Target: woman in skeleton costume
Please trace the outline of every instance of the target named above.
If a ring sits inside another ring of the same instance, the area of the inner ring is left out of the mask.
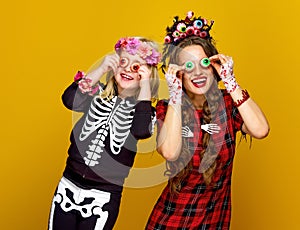
[[[167,167],[166,174],[170,177],[168,185],[163,191],[156,204],[149,218],[146,228],[148,230],[169,229],[210,230],[228,230],[230,225],[231,207],[231,179],[237,131],[241,131],[245,138],[247,134],[255,138],[263,138],[267,136],[269,131],[269,125],[262,111],[245,90],[237,84],[233,71],[233,62],[231,58],[217,52],[212,38],[209,33],[214,21],[209,22],[203,18],[194,16],[193,12],[188,12],[186,18],[182,20],[175,16],[173,26],[167,28],[167,34],[162,58],[163,68],[168,64],[168,68],[165,74],[169,89],[170,99],[158,101],[156,108],[158,129],[157,146],[158,151],[167,161]],[[224,83],[225,89],[219,89],[218,84],[220,80]]]
[[[105,57],[99,67],[87,74],[79,71],[75,76],[74,81],[64,92],[62,98],[64,104],[67,108],[77,112],[81,112],[84,114],[75,125],[72,131],[70,139],[71,144],[68,151],[68,157],[63,175],[55,192],[51,209],[49,221],[49,229],[58,230],[67,230],[112,229],[118,216],[120,202],[123,184],[133,164],[137,149],[136,145],[138,140],[150,137],[155,119],[155,111],[152,105],[153,100],[157,98],[158,82],[157,64],[161,58],[155,43],[144,38],[131,37],[120,39],[115,46],[116,53]],[[100,81],[100,77],[107,73],[107,81],[104,86]]]

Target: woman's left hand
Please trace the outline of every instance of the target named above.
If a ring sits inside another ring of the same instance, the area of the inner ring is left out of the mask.
[[[214,55],[210,57],[209,58],[210,62],[211,60],[211,65],[216,69],[218,73],[220,73],[221,67],[221,65],[224,65],[225,63],[229,63],[231,59],[232,62],[232,58],[228,56],[226,56],[223,54],[217,54],[215,55]],[[232,63],[232,68],[233,66],[233,61]]]
[[[226,88],[229,93],[233,92],[235,89],[239,87],[236,81],[235,77],[233,73],[233,61],[231,57],[230,56],[226,56],[223,54],[219,54],[212,56],[209,58],[211,62],[211,65],[216,69],[220,76]]]
[[[242,131],[250,135],[255,138],[261,139],[267,136],[269,132],[269,125],[267,120],[261,109],[259,107],[250,97],[243,102],[243,106],[238,107],[239,112],[241,115],[243,120]],[[213,67],[218,71],[226,89],[231,95],[233,101],[237,102],[240,100],[244,100],[244,96],[242,90],[237,83],[233,73],[233,61],[231,57],[222,54],[218,54],[209,58]]]

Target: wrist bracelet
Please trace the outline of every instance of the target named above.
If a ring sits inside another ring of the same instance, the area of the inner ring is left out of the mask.
[[[74,77],[74,83],[75,81],[78,85],[78,87],[82,93],[87,93],[92,96],[97,93],[99,92],[100,88],[100,84],[98,83],[92,86],[91,84],[92,80],[91,78],[87,77],[86,76],[84,72],[80,71],[78,71]]]
[[[74,82],[78,83],[81,79],[85,77],[85,73],[81,71],[78,71],[74,77]]]
[[[250,96],[248,92],[246,92],[248,91],[243,89],[242,92],[242,99],[238,99],[237,102],[234,102],[234,106],[237,107],[239,107],[241,105],[250,98]]]

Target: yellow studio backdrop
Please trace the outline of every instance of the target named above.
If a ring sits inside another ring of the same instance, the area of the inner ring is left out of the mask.
[[[96,61],[112,50],[119,37],[141,35],[162,43],[166,26],[170,24],[174,15],[184,16],[187,11],[192,10],[198,15],[215,20],[212,34],[216,41],[219,51],[232,56],[235,62],[235,74],[240,85],[247,89],[256,102],[262,107],[271,125],[271,132],[265,140],[253,140],[251,150],[248,143],[243,142],[238,146],[234,166],[232,190],[233,208],[231,230],[265,230],[300,229],[299,214],[300,201],[299,194],[300,185],[299,122],[299,29],[299,17],[300,7],[298,0],[275,1],[269,0],[242,1],[238,0],[216,1],[187,0],[183,1],[137,1],[103,1],[89,0],[83,1],[35,0],[21,1],[2,1],[1,8],[1,110],[1,153],[0,182],[1,186],[0,205],[0,229],[40,230],[46,228],[53,193],[64,168],[72,123],[72,113],[62,106],[61,94],[71,81],[77,70],[86,70]],[[132,184],[125,188],[119,216],[115,229],[120,230],[136,230],[143,229],[151,210],[165,183],[158,183],[154,186],[148,186],[151,175],[141,179],[135,174]],[[163,164],[163,159],[154,151],[148,151],[147,145],[154,144],[153,139],[142,143],[139,147],[142,153],[137,155],[134,169],[145,168]],[[133,186],[137,179],[145,183],[144,187]],[[167,95],[162,81],[161,97]],[[126,183],[131,183],[132,174]]]

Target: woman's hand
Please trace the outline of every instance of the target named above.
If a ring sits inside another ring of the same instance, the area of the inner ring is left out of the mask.
[[[261,109],[259,107],[251,98],[247,98],[238,108],[244,122],[242,126],[243,132],[248,134],[255,138],[261,139],[267,136],[269,132],[269,125],[267,120]],[[233,72],[233,61],[231,57],[226,56],[222,54],[218,54],[213,56],[209,58],[213,67],[217,70],[227,90],[230,94],[234,102],[237,102],[244,99],[243,94],[243,90],[239,86],[236,81]]]
[[[168,68],[166,75],[165,73],[165,78],[166,78],[170,96],[170,100],[169,103],[170,105],[181,104],[182,92],[182,83],[183,71],[182,73],[183,67],[174,64],[170,64]]]
[[[213,56],[212,56],[209,58],[211,62],[211,65],[216,69],[220,76],[226,88],[227,92],[231,93],[232,92],[237,88],[239,88],[239,86],[236,81],[235,77],[233,73],[233,61],[231,57],[223,55],[224,54],[218,54]]]

